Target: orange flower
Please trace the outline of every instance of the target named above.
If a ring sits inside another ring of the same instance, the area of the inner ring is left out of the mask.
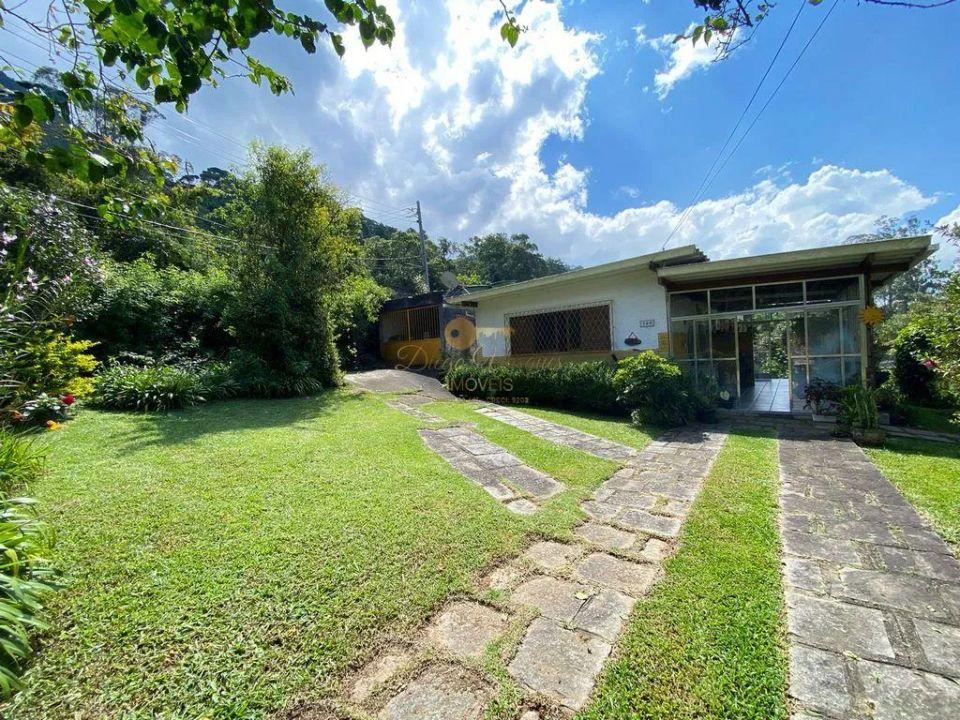
[[[56,430],[60,428],[62,424],[52,420],[47,420],[46,425],[49,430]]]

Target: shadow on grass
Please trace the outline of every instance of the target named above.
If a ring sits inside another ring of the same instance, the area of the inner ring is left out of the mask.
[[[914,455],[935,458],[960,459],[960,443],[951,443],[909,438],[888,437],[884,446],[878,449],[893,451],[905,455]]]
[[[306,429],[305,423],[337,412],[351,404],[363,402],[360,394],[341,390],[332,390],[316,396],[282,399],[240,399],[216,401],[191,408],[165,412],[131,414],[138,420],[125,438],[121,438],[115,447],[118,455],[133,453],[149,447],[189,443],[205,436],[216,434],[272,428]]]

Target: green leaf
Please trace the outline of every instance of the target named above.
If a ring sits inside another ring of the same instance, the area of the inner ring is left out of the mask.
[[[312,34],[302,34],[300,37],[301,44],[307,53],[312,54],[316,52],[316,46],[314,38]]]
[[[509,43],[511,47],[515,47],[519,38],[520,31],[518,26],[508,21],[503,24],[500,31],[501,37]]]
[[[20,128],[25,128],[33,122],[34,118],[33,111],[27,105],[21,104],[14,104],[13,119]]]
[[[338,57],[343,57],[345,53],[345,48],[342,37],[338,34],[334,33],[330,36],[335,51]]]

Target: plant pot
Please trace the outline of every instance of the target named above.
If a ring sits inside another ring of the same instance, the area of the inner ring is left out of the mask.
[[[886,433],[882,428],[857,428],[855,427],[851,429],[852,439],[859,445],[871,447],[881,446],[885,443]]]

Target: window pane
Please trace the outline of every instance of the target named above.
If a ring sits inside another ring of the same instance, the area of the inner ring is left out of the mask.
[[[848,358],[844,358],[844,385],[849,385],[860,384],[862,381],[861,370],[861,362],[860,358]]]
[[[694,321],[688,320],[684,321],[671,321],[671,351],[674,358],[679,359],[689,359],[694,357]]]
[[[707,314],[707,291],[697,291],[695,292],[677,293],[671,294],[670,299],[671,317],[677,317],[699,315],[703,315]]]
[[[839,358],[816,358],[811,360],[810,380],[818,379],[840,385],[842,384],[841,369],[841,362]]]
[[[842,344],[844,353],[859,354],[860,350],[861,324],[859,318],[860,307],[856,306],[848,306],[841,309],[843,325],[843,331]]]
[[[807,387],[807,360],[796,358],[791,360],[791,386],[792,396],[794,399],[803,398]]]
[[[807,303],[824,303],[846,301],[859,299],[860,293],[860,285],[858,277],[807,281]]]
[[[708,361],[701,361],[696,363],[696,370],[698,385],[705,388],[706,383],[717,380],[716,379],[714,364]]]
[[[696,363],[693,361],[678,361],[677,363],[681,371],[685,376],[690,377],[695,377],[696,369]]]
[[[805,327],[803,313],[789,315],[788,324],[788,343],[789,351],[791,356],[801,356],[806,354],[806,348]]]
[[[696,357],[699,359],[710,359],[710,340],[709,321],[705,320],[696,321],[696,339],[697,343],[696,350]]]
[[[711,321],[712,327],[713,359],[727,358],[736,359],[735,319],[716,319]]]
[[[751,285],[746,287],[712,290],[710,293],[710,305],[712,313],[745,311],[753,309],[753,294]]]
[[[822,310],[807,313],[809,355],[831,355],[840,353],[840,341],[839,310]]]
[[[730,399],[734,399],[738,397],[737,382],[737,364],[736,360],[724,360],[715,363],[716,369],[716,378],[720,391],[728,394]]]
[[[796,282],[756,286],[756,301],[757,309],[789,306],[803,304],[803,282]]]

